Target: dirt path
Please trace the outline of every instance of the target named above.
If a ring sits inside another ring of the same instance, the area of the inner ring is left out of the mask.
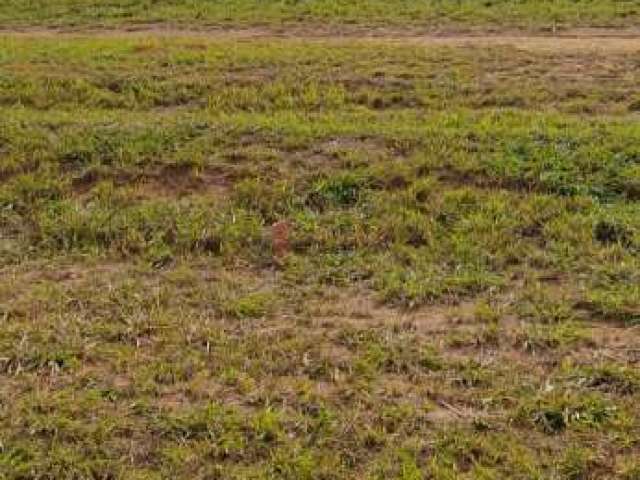
[[[161,24],[112,28],[108,27],[94,28],[50,28],[32,27],[5,29],[0,28],[0,37],[29,37],[33,38],[66,37],[126,38],[147,37],[188,38],[201,37],[213,40],[263,40],[267,41],[280,40],[332,42],[371,42],[463,47],[468,46],[514,46],[525,50],[548,51],[590,51],[635,52],[640,51],[640,29],[581,29],[562,31],[554,33],[536,33],[517,31],[488,32],[484,31],[458,31],[422,32],[416,29],[404,30],[381,28],[342,28],[299,26],[276,28],[249,27],[245,28],[225,28],[221,27],[183,28]]]

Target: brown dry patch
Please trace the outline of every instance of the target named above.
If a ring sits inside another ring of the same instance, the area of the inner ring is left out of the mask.
[[[445,408],[439,407],[429,411],[425,416],[426,420],[433,424],[438,425],[443,425],[455,423],[459,423],[463,417],[459,414],[460,410],[458,409],[453,410]]]
[[[435,424],[448,423],[470,423],[475,420],[484,419],[497,418],[497,416],[481,409],[477,408],[477,402],[471,397],[467,398],[458,391],[432,391],[427,395],[428,399],[432,404],[432,407],[426,415],[427,419],[431,421]]]
[[[407,157],[402,153],[394,150],[393,146],[388,145],[385,139],[372,137],[334,137],[318,141],[308,146],[296,146],[292,148],[274,148],[272,153],[278,160],[278,164],[283,172],[292,172],[300,171],[303,175],[310,167],[317,174],[337,168],[352,168],[366,165],[379,161]]]
[[[159,409],[164,410],[178,410],[182,408],[191,403],[186,395],[181,391],[173,391],[169,390],[161,393],[154,403]]]
[[[629,365],[640,365],[640,327],[625,327],[592,323],[583,325],[587,334],[585,338],[569,345],[552,346],[530,349],[523,345],[523,328],[529,323],[514,316],[507,315],[500,319],[497,343],[482,343],[482,325],[466,330],[471,341],[462,345],[443,345],[443,358],[455,361],[465,361],[472,360],[488,368],[495,368],[501,365],[509,365],[520,371],[524,371],[539,378],[543,378],[548,375],[564,361],[568,359],[578,364],[591,365],[598,362],[612,362]],[[450,331],[462,332],[462,324],[450,324]]]
[[[635,365],[640,364],[640,327],[622,327],[598,324],[592,324],[590,327],[590,332],[594,347],[587,349],[581,349],[575,352],[574,356],[579,360],[591,362],[597,359]]]
[[[90,192],[93,187],[100,181],[111,181],[116,185],[123,185],[132,181],[132,175],[123,171],[112,171],[106,176],[95,170],[89,170],[71,179],[71,185],[74,195],[81,196],[85,195]]]
[[[190,398],[196,400],[214,400],[223,395],[224,387],[218,380],[210,378],[202,379],[198,378],[189,382],[185,389],[189,397]]]
[[[517,178],[500,178],[490,177],[483,172],[479,172],[461,171],[452,166],[446,166],[423,172],[425,174],[432,174],[436,177],[438,181],[450,187],[459,188],[473,187],[481,189],[500,189],[517,192],[532,193],[549,193],[547,188],[535,182]]]
[[[127,266],[120,263],[111,262],[93,265],[47,264],[26,264],[0,269],[0,303],[3,307],[2,311],[9,316],[30,319],[38,318],[46,309],[46,305],[49,300],[39,297],[38,287],[50,287],[58,292],[68,293],[96,281],[105,284],[126,270]]]
[[[308,312],[314,321],[328,327],[332,326],[375,327],[391,327],[401,330],[409,330],[421,334],[435,335],[448,333],[455,328],[473,321],[474,301],[467,301],[452,305],[432,305],[410,310],[393,308],[381,303],[372,293],[356,292],[332,292],[329,298],[311,302],[308,306]]]
[[[400,398],[406,400],[413,397],[415,400],[417,387],[416,383],[408,381],[406,377],[401,375],[386,374],[386,375],[380,377],[379,382],[380,385],[377,393],[382,397],[389,398]],[[424,398],[422,400],[424,403]]]
[[[319,405],[325,402],[332,402],[337,401],[342,394],[343,385],[340,381],[310,380],[303,376],[286,376],[271,377],[263,379],[256,387],[258,391],[269,397],[270,401],[274,401],[283,405],[291,406],[312,412],[318,409]]]
[[[205,194],[216,197],[223,197],[232,187],[234,180],[233,175],[218,168],[195,169],[189,166],[166,166],[154,171],[132,174],[124,171],[111,173],[105,176],[93,171],[88,172],[77,178],[72,182],[73,194],[81,198],[89,197],[93,188],[101,181],[111,181],[116,187],[123,188],[127,187],[131,189],[131,198],[135,200],[141,200],[157,198],[178,198],[195,194]]]
[[[503,47],[512,46],[524,51],[533,52],[571,52],[600,53],[605,52],[632,53],[640,50],[640,38],[634,34],[624,35],[623,33],[609,32],[609,35],[594,35],[589,32],[579,31],[573,34],[537,36],[515,35],[487,35],[467,36],[417,37],[401,38],[394,41],[428,46],[479,47]],[[395,40],[391,39],[390,43]]]
[[[455,406],[443,400],[436,402],[437,406],[425,414],[425,419],[429,422],[435,425],[468,424],[475,421],[489,419],[490,417],[484,412],[482,412],[467,406]]]
[[[114,376],[111,380],[111,384],[115,389],[120,390],[129,390],[133,385],[132,379],[125,375],[120,374]]]
[[[379,138],[362,136],[364,137],[333,137],[325,140],[317,144],[314,148],[315,152],[326,154],[330,156],[336,156],[345,151],[360,151],[366,153],[384,150],[386,150],[387,146],[385,140]]]
[[[368,295],[364,295],[352,292],[343,294],[338,292],[332,291],[325,298],[315,301],[310,302],[307,306],[307,312],[314,322],[326,326],[339,325],[358,325],[375,323],[383,319],[393,318],[396,313],[379,304],[375,299]]]
[[[256,86],[277,80],[279,71],[272,67],[264,67],[253,65],[249,66],[231,66],[224,76],[224,84],[227,86],[243,87],[244,86]]]
[[[273,254],[277,262],[285,257],[290,251],[290,236],[291,224],[287,221],[280,221],[275,223],[271,227],[271,241]]]
[[[14,286],[22,285],[27,286],[32,286],[35,284],[52,282],[58,284],[68,284],[92,278],[99,278],[104,279],[112,276],[121,274],[125,264],[109,262],[110,263],[90,264],[84,265],[62,264],[49,263],[45,265],[39,264],[26,264],[0,269],[0,278],[10,280]]]
[[[224,196],[229,190],[233,183],[233,179],[230,174],[219,169],[212,169],[194,170],[189,167],[182,168],[168,167],[164,167],[158,174],[145,176],[138,185],[142,195],[146,194],[150,198],[161,196],[164,197],[180,197],[195,194],[205,194],[216,196]]]

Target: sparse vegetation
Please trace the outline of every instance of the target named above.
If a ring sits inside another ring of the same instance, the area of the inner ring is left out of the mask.
[[[246,479],[558,479],[639,479],[640,319],[640,193],[640,129],[636,120],[640,44],[610,42],[601,48],[557,40],[542,44],[515,38],[498,44],[361,37],[365,28],[458,29],[632,26],[640,7],[635,1],[461,2],[258,2],[32,0],[0,4],[0,24],[9,29],[0,36],[0,479],[118,479],[203,478]],[[182,30],[178,34],[126,33],[123,29],[142,22],[192,28],[215,25],[272,29],[261,37]],[[64,25],[77,31],[57,37],[29,28]],[[297,35],[272,36],[275,28],[291,29]],[[332,27],[351,34],[338,38],[327,36]]]

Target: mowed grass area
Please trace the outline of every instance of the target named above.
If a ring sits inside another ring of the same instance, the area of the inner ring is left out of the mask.
[[[0,25],[7,27],[26,25],[60,26],[87,25],[97,26],[104,25],[167,24],[195,26],[219,25],[238,26],[256,25],[276,27],[283,24],[343,27],[364,26],[390,26],[422,28],[433,30],[469,28],[522,28],[534,30],[552,30],[570,27],[616,27],[623,26],[636,27],[640,18],[640,0],[370,0],[218,0],[214,1],[192,0],[4,0],[0,5]]]
[[[640,106],[638,49],[470,45],[465,46],[358,40],[260,39],[235,41],[203,37],[2,37],[0,49],[0,479],[503,479],[640,479],[640,215]],[[274,256],[274,223],[285,231],[284,255]],[[54,1],[40,6],[51,9],[73,4]],[[554,2],[567,8],[586,2]]]

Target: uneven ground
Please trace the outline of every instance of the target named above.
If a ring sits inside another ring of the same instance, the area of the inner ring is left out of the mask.
[[[640,479],[640,131],[640,40],[632,27],[638,2],[537,2],[494,2],[424,2],[353,2],[365,11],[326,15],[332,25],[316,23],[323,16],[295,13],[330,2],[268,2],[262,26],[253,2],[106,2],[71,0],[2,2],[0,48],[0,479],[503,479]],[[422,10],[424,18],[404,27],[400,4]],[[433,28],[442,8],[463,21]],[[201,22],[187,27],[194,5],[202,7]],[[219,4],[235,7],[223,22]],[[549,37],[550,19],[563,27]],[[504,25],[490,21],[503,8]]]

